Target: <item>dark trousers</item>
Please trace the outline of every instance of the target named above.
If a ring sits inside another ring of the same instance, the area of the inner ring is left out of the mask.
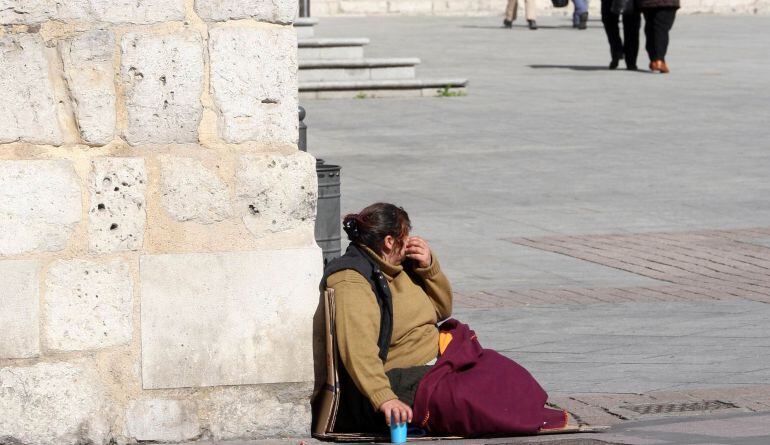
[[[635,67],[639,49],[639,33],[641,25],[641,14],[637,8],[632,11],[622,15],[623,27],[623,39],[621,39],[619,25],[620,17],[611,11],[612,0],[601,0],[601,6],[602,22],[607,36],[610,47],[611,57],[615,59],[625,58],[627,67]]]
[[[665,61],[665,58],[669,42],[669,32],[674,24],[677,8],[651,8],[643,10],[645,22],[646,49],[651,61],[658,60]]]

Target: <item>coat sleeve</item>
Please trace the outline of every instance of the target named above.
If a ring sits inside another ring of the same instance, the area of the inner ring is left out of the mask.
[[[356,271],[344,270],[330,276],[327,281],[328,287],[334,288],[335,296],[336,335],[341,360],[358,389],[368,398],[376,411],[384,402],[397,398],[391,387],[379,354],[378,342],[380,326],[380,310],[374,293],[368,281]]]
[[[450,317],[452,312],[453,295],[449,281],[442,271],[438,260],[433,252],[431,252],[432,258],[432,262],[430,266],[426,268],[416,268],[415,271],[422,279],[424,284],[424,289],[434,306],[439,320],[444,320]]]

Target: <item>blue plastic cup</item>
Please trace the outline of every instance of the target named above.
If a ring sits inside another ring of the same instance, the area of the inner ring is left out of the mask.
[[[391,418],[390,431],[391,439],[391,443],[401,444],[407,442],[407,423],[396,424],[392,416]]]

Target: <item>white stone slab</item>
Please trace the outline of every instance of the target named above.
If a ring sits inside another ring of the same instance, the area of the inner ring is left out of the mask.
[[[209,50],[211,62],[211,89],[219,111],[219,135],[228,142],[235,143],[250,141],[269,143],[297,144],[297,47],[296,32],[288,26],[283,28],[225,27],[210,29]]]
[[[237,211],[241,216],[248,230],[256,237],[262,237],[269,233],[294,229],[304,225],[312,227],[315,219],[317,196],[317,177],[314,157],[304,152],[296,152],[290,156],[272,155],[244,155],[240,157],[236,175],[236,193]]]
[[[53,350],[62,351],[71,351],[96,349],[129,343],[132,335],[132,306],[133,286],[127,265],[117,260],[104,264],[81,260],[65,260],[55,262],[50,268],[46,277],[46,290],[44,310],[45,325],[44,332],[48,347]]]
[[[81,136],[88,143],[104,145],[114,138],[116,117],[113,57],[115,43],[113,33],[105,30],[93,30],[66,41],[62,41],[59,46],[67,83],[73,99],[73,106]]]
[[[18,443],[46,445],[85,443],[103,444],[108,441],[109,428],[105,416],[104,392],[98,377],[93,371],[70,364],[69,363],[42,363],[29,367],[8,367],[0,369],[0,442],[14,444]]]
[[[48,63],[44,55],[44,43],[38,34],[11,34],[0,37],[0,105],[0,143],[22,140],[36,143],[57,145],[62,143],[62,135],[59,127],[52,83],[49,77]],[[0,3],[0,11],[4,10]]]
[[[51,20],[65,21],[128,23],[145,24],[176,20],[183,20],[185,16],[184,0],[68,0],[64,1],[44,0],[0,0],[0,24],[36,24]]]
[[[163,206],[170,215],[180,221],[193,221],[204,224],[208,224],[228,218],[232,213],[232,207],[228,187],[215,172],[207,168],[198,160],[192,158],[174,157],[163,157],[161,163],[161,191]]]
[[[121,44],[122,55],[121,80],[124,84],[128,117],[128,127],[125,132],[126,139],[130,144],[188,143],[197,141],[197,132],[202,112],[201,97],[204,73],[202,40],[197,32],[160,35],[132,33],[124,35]]]
[[[201,433],[195,406],[193,402],[165,399],[136,400],[130,403],[126,411],[126,437],[138,441],[169,442],[180,442],[195,439]]]
[[[225,21],[235,19],[246,19],[250,18],[255,20],[267,22],[288,24],[292,22],[297,13],[298,6],[298,2],[293,0],[275,0],[271,1],[259,0],[195,0],[195,8],[198,14],[206,21]]]
[[[81,218],[82,206],[81,200],[80,181],[71,164],[63,160],[25,160],[21,161],[0,161],[0,255],[10,255],[35,251],[57,251],[65,248],[70,235]]]
[[[313,379],[312,318],[317,305],[322,263],[320,248],[310,248],[245,252],[144,255],[140,263],[142,290],[141,316],[142,336],[142,380],[145,389],[308,381]]]
[[[140,158],[127,158],[109,157],[92,159],[92,170],[89,181],[90,202],[88,231],[90,250],[97,252],[107,252],[131,250],[137,250],[142,247],[146,222],[146,199],[147,179],[144,160]]]
[[[40,351],[39,340],[39,293],[38,274],[39,266],[36,260],[17,260],[15,261],[0,261],[0,358],[26,358],[38,356]]]

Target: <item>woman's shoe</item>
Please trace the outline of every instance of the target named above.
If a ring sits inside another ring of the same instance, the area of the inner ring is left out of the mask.
[[[664,73],[669,73],[670,71],[665,61],[659,61],[659,63],[658,67],[660,72],[666,74]]]
[[[612,58],[611,63],[610,61],[609,68],[610,70],[614,70],[618,68],[619,64],[619,59],[617,58]]]
[[[509,20],[505,19],[504,18],[503,24],[504,28],[512,28],[512,24],[513,22]]]
[[[535,20],[527,20],[528,24],[530,30],[537,30],[538,28],[537,24]]]
[[[658,60],[654,60],[650,62],[649,67],[650,71],[655,72],[659,72],[661,71],[661,67],[662,61]]]

